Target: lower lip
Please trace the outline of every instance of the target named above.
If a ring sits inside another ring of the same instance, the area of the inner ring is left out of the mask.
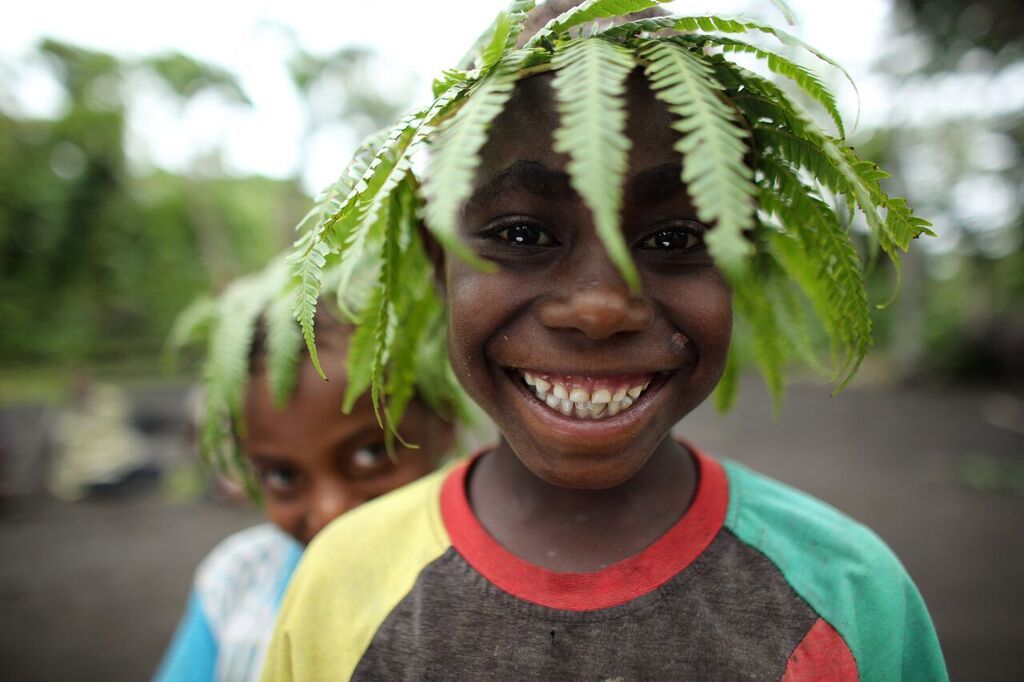
[[[553,410],[545,403],[541,401],[523,381],[521,373],[517,370],[505,370],[505,376],[525,399],[528,408],[547,428],[572,438],[598,439],[607,437],[622,436],[624,432],[631,431],[640,423],[644,421],[647,414],[651,411],[655,397],[671,377],[671,374],[659,374],[654,377],[648,387],[631,406],[613,417],[607,417],[600,419],[585,419],[569,417]]]

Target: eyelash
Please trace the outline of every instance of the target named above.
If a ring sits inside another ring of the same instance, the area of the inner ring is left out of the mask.
[[[636,242],[634,248],[650,252],[655,252],[664,257],[676,256],[698,252],[704,248],[703,238],[707,230],[707,226],[693,220],[683,220],[659,225]],[[487,228],[482,234],[483,238],[507,248],[528,251],[539,251],[559,246],[560,242],[544,227],[535,220],[521,216],[511,216],[501,219]],[[547,238],[547,243],[524,244],[516,241],[509,235],[509,231],[518,227],[531,228],[539,233],[538,243]],[[691,238],[696,241],[681,248],[673,248],[665,243],[679,234],[686,235],[688,243]],[[662,245],[658,245],[656,241],[659,236],[663,236]]]
[[[282,466],[270,466],[260,470],[258,476],[263,487],[270,492],[279,495],[287,495],[293,492],[296,486],[299,475],[297,471],[290,467]],[[273,481],[272,479],[277,478],[288,479],[284,481]]]
[[[375,475],[390,465],[390,460],[387,455],[384,443],[378,443],[362,447],[353,452],[350,458],[350,464],[354,474],[363,476],[370,475]],[[357,459],[364,453],[373,458],[372,462],[357,463]]]
[[[699,249],[704,246],[703,238],[707,230],[706,226],[694,221],[681,221],[659,226],[636,242],[636,248],[649,251],[659,251],[665,253],[688,253]],[[695,244],[681,248],[662,248],[657,245],[647,246],[647,244],[662,235],[682,233],[697,240]]]
[[[511,216],[501,219],[487,228],[482,235],[485,239],[517,249],[541,249],[559,246],[560,242],[553,236],[549,230],[541,225],[537,221],[521,216]],[[500,236],[501,234],[517,227],[523,227],[535,229],[540,233],[542,239],[546,238],[549,243],[527,244],[518,243],[512,239]]]

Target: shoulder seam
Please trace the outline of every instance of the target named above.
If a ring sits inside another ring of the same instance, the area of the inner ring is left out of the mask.
[[[766,553],[754,545],[745,541],[735,532],[730,528],[723,528],[724,531],[729,533],[739,542],[766,559],[771,564],[794,594],[817,618],[831,627],[841,639],[853,658],[859,672],[860,664],[856,657],[850,644],[838,627],[817,610],[791,581],[779,565]],[[814,622],[803,635],[804,639],[814,626]],[[803,641],[803,637],[794,649],[798,648]]]

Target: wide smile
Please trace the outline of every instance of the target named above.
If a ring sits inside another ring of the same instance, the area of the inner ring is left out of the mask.
[[[644,403],[667,381],[672,372],[646,372],[626,373],[609,376],[592,376],[515,368],[506,371],[509,377],[521,391],[543,406],[546,412],[564,419],[582,422],[607,421],[620,416],[624,418]]]

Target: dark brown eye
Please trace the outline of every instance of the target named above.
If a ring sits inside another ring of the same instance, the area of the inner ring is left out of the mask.
[[[678,252],[696,249],[703,245],[702,231],[690,228],[677,227],[679,228],[662,229],[644,238],[638,245],[641,249]]]
[[[264,488],[270,492],[285,494],[291,492],[298,486],[299,474],[294,468],[286,466],[268,466],[259,470],[259,478]]]
[[[491,238],[500,241],[506,242],[514,246],[533,247],[553,246],[556,242],[549,233],[539,226],[528,223],[514,223],[496,229],[489,234]]]
[[[390,464],[390,459],[388,458],[384,444],[380,444],[363,447],[355,451],[350,458],[351,468],[355,475],[363,475],[374,472]]]

